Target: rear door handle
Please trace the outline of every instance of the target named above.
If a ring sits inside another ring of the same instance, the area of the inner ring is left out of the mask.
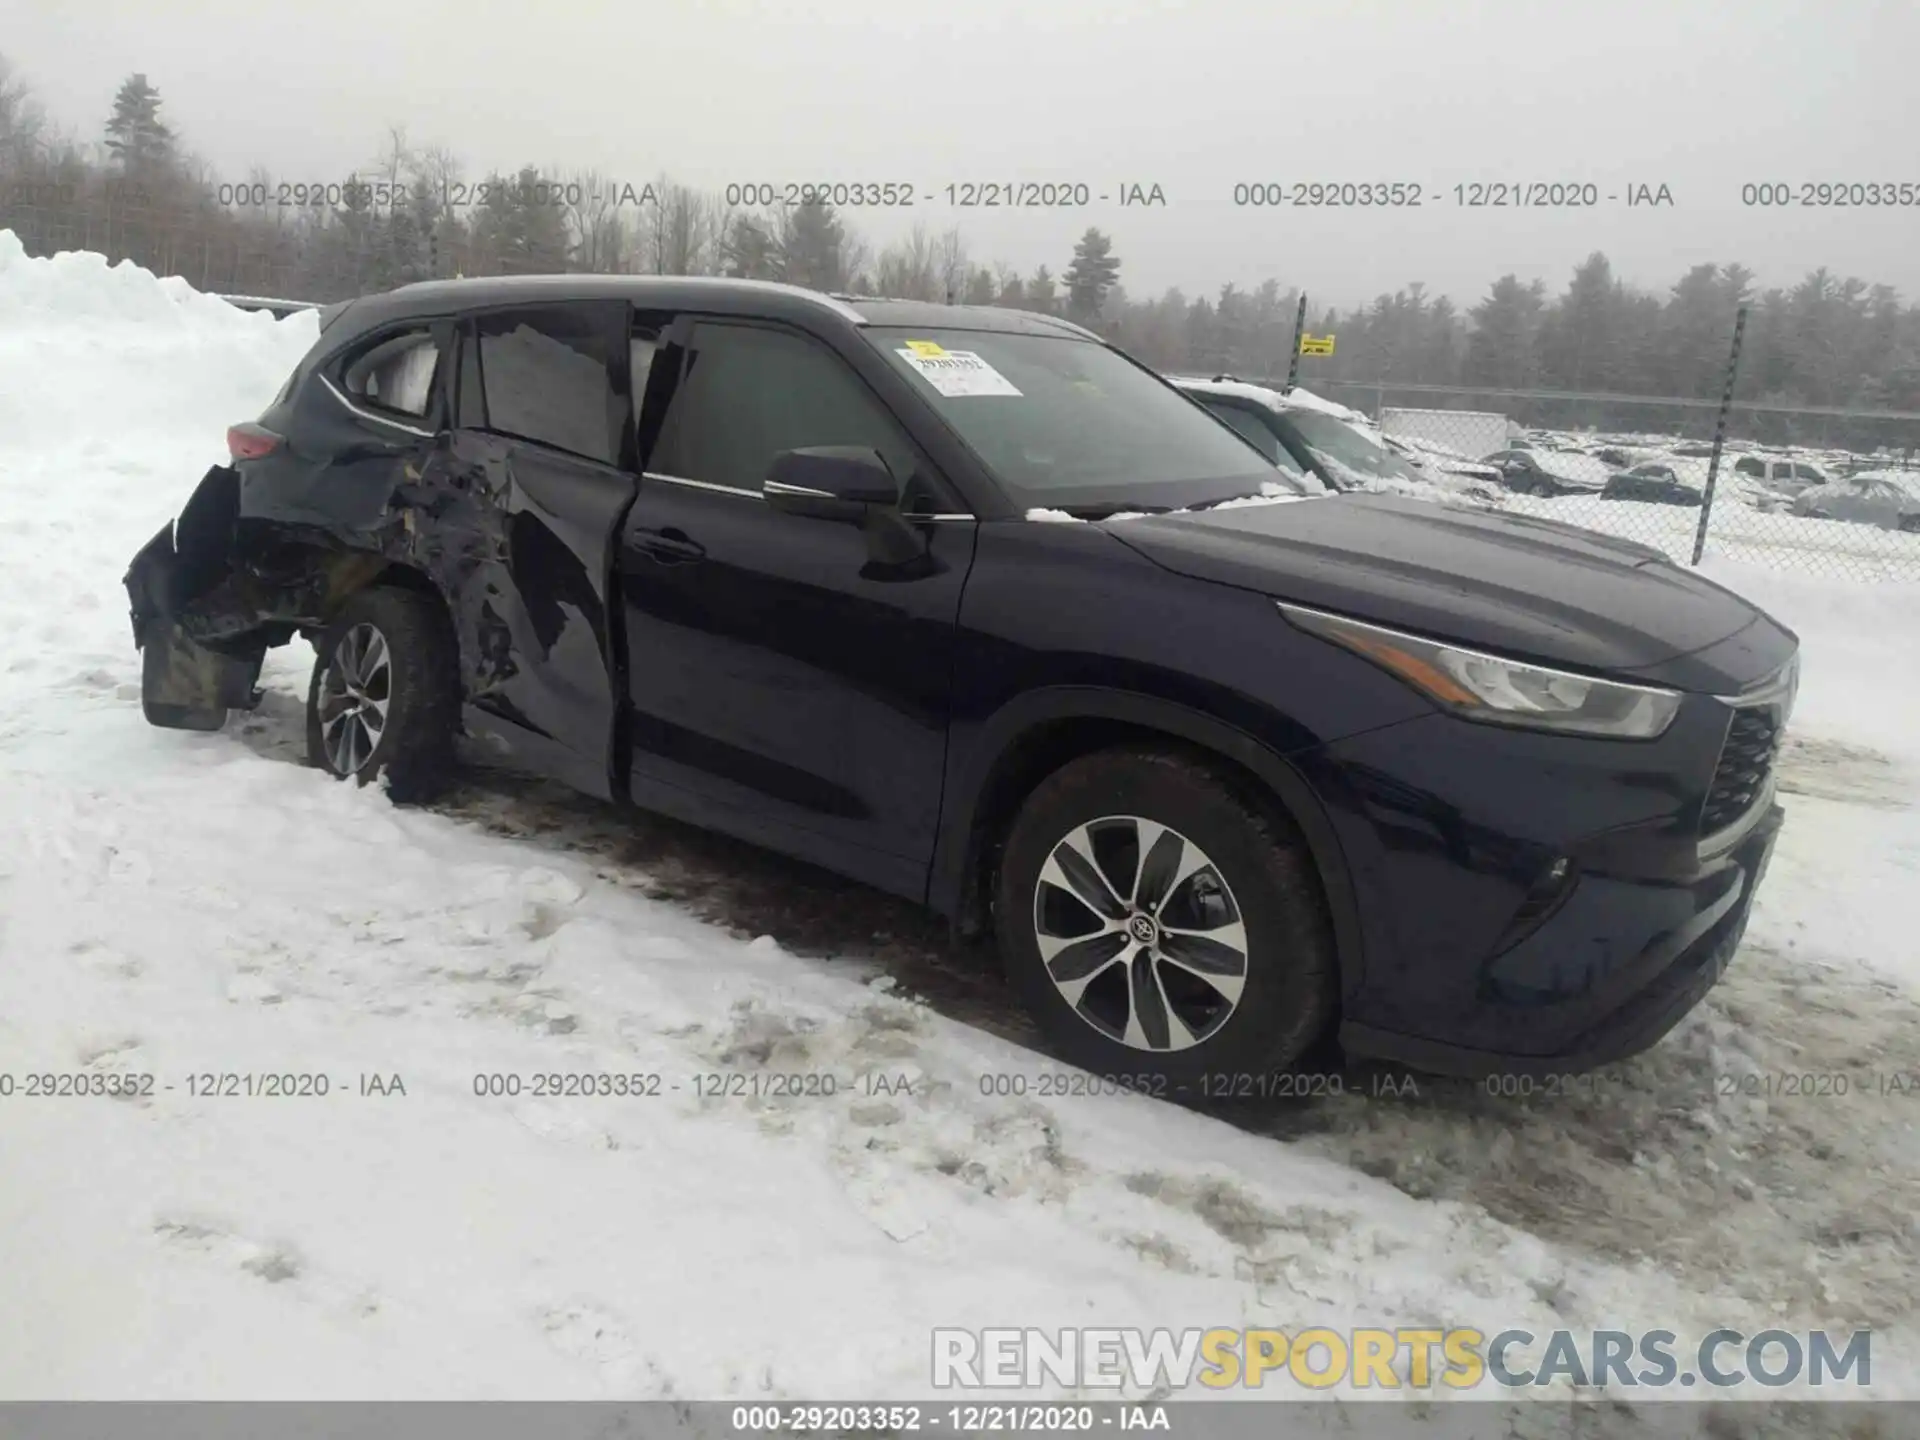
[[[703,559],[706,553],[704,547],[676,528],[655,530],[637,530],[631,542],[635,548],[662,563],[686,563]]]

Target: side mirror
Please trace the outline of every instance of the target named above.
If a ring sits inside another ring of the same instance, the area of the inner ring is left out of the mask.
[[[776,454],[763,483],[763,495],[768,505],[784,513],[857,523],[865,519],[870,510],[897,508],[901,498],[901,482],[878,452],[866,446],[806,447]]]

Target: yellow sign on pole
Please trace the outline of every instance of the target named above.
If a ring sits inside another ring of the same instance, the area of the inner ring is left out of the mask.
[[[1300,355],[1330,356],[1335,353],[1335,335],[1331,333],[1321,337],[1317,337],[1303,333],[1300,342]]]

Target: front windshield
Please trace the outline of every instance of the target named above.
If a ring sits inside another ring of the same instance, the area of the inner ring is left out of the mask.
[[[994,332],[873,327],[864,333],[877,350],[915,385],[1021,506],[1079,510],[1178,508],[1292,485],[1248,443],[1176,389],[1103,344],[1073,338]]]
[[[1316,456],[1332,462],[1335,466],[1370,478],[1417,479],[1418,475],[1403,459],[1356,428],[1333,416],[1305,409],[1291,409],[1285,417],[1300,438]]]

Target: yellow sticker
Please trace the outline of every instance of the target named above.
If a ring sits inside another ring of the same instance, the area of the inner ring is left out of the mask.
[[[914,354],[927,357],[934,357],[943,356],[947,353],[941,345],[936,342],[924,340],[906,340],[905,344]]]

